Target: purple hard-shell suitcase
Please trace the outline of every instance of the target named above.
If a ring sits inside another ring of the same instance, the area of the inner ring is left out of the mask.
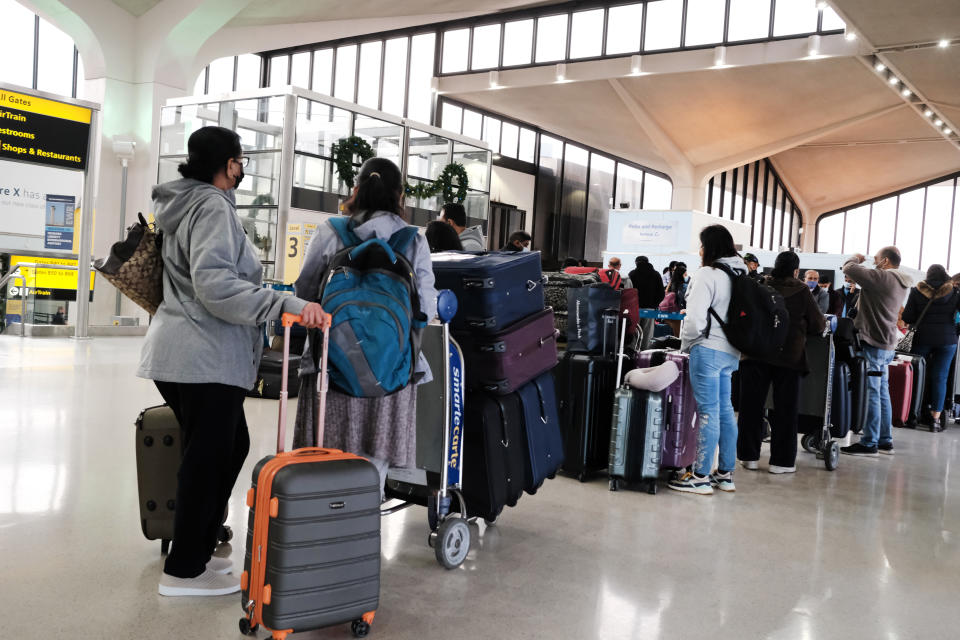
[[[662,441],[661,468],[683,469],[694,464],[696,458],[699,430],[697,418],[697,407],[690,379],[689,366],[689,354],[667,350],[655,349],[640,352],[636,357],[637,368],[647,368],[660,365],[667,360],[673,361],[680,371],[680,375],[675,382],[662,392],[664,402],[663,419],[664,431]]]
[[[454,332],[464,354],[468,374],[466,380],[469,389],[479,389],[501,396],[515,391],[538,376],[552,369],[557,363],[557,342],[552,309],[548,308],[517,322],[498,333],[491,335],[480,335],[470,332]]]

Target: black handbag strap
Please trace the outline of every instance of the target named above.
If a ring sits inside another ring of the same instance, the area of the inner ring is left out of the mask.
[[[928,311],[934,301],[934,297],[931,297],[925,306],[923,310],[918,318],[916,322],[911,325],[911,328],[915,330],[921,323]]]

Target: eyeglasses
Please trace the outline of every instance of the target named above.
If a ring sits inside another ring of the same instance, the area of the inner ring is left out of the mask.
[[[243,156],[245,157],[235,158],[234,160],[239,163],[242,167],[246,168],[248,166],[249,162],[249,157]]]

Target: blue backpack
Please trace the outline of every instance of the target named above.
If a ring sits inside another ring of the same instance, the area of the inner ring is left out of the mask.
[[[421,309],[414,268],[404,254],[418,234],[417,228],[409,226],[395,233],[388,242],[375,238],[363,242],[355,235],[350,218],[335,218],[328,221],[345,247],[331,258],[320,289],[319,298],[323,309],[332,315],[329,343],[330,380],[337,389],[353,397],[381,397],[398,391],[411,383],[420,349],[420,337],[428,321]]]

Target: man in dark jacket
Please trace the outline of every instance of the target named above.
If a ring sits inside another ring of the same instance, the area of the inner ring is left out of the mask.
[[[820,279],[820,288],[827,293],[828,305],[827,313],[839,317],[842,311],[843,301],[838,292],[833,288],[832,277],[825,273]]]
[[[799,257],[795,253],[789,251],[778,254],[773,271],[766,283],[782,294],[791,319],[787,340],[779,354],[767,360],[744,359],[740,366],[741,400],[739,418],[738,455],[743,467],[750,470],[758,469],[762,436],[763,414],[769,387],[772,382],[775,412],[771,426],[771,451],[769,473],[779,474],[795,472],[797,442],[800,377],[809,373],[805,353],[806,336],[822,333],[825,328],[825,319],[807,286],[797,278],[799,270]]]
[[[646,256],[638,256],[635,260],[636,268],[627,275],[638,293],[639,309],[657,309],[666,294],[661,277],[650,263]],[[648,345],[654,334],[654,318],[641,318],[640,323],[643,339],[643,346]]]
[[[840,317],[849,318],[855,318],[857,313],[857,302],[859,298],[859,289],[856,284],[848,276],[844,275],[844,286],[838,291],[843,305],[841,310]]]
[[[762,281],[763,277],[759,270],[759,262],[755,254],[749,253],[743,254],[743,260],[748,269],[748,277],[758,281]]]

